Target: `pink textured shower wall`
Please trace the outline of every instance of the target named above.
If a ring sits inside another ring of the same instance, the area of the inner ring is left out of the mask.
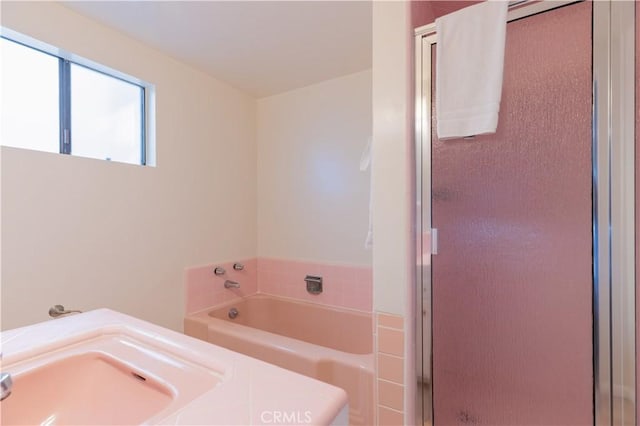
[[[372,312],[372,272],[371,267],[354,266],[292,260],[287,259],[255,258],[241,261],[245,266],[243,271],[233,270],[233,262],[212,264],[185,269],[185,313],[191,313],[235,299],[251,295],[258,292],[308,301],[325,305],[354,309],[368,312]],[[323,277],[323,292],[317,296],[307,292],[304,279],[306,275],[318,275]],[[224,289],[224,282],[227,279],[240,283],[240,289]],[[225,275],[217,276],[212,272],[217,265],[226,269]]]
[[[244,265],[243,271],[237,271],[233,269],[234,262],[212,264],[185,269],[185,312],[188,314],[222,303],[257,293],[257,260],[254,258],[238,261]],[[227,279],[240,283],[240,289],[228,289],[224,288],[224,281]],[[223,267],[226,271],[225,275],[216,276],[213,271],[215,267]]]
[[[411,3],[411,23],[413,28],[415,28],[432,23],[438,18],[461,9],[481,2],[483,0],[439,0],[413,0]]]
[[[258,286],[259,292],[298,299],[333,306],[355,309],[368,312],[372,311],[372,272],[371,267],[354,266],[291,260],[287,259],[258,258]],[[318,275],[323,277],[323,292],[318,295],[309,294],[306,290],[304,279],[306,275]]]

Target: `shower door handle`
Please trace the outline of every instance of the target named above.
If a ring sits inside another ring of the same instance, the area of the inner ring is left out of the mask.
[[[437,255],[438,253],[438,231],[436,228],[432,228],[431,231],[431,254],[433,255]]]

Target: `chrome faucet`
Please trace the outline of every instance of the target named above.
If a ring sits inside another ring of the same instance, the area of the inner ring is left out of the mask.
[[[240,288],[240,284],[237,282],[229,280],[225,280],[224,285],[225,289],[236,288],[236,289]]]
[[[78,310],[65,310],[64,306],[60,305],[55,305],[50,308],[48,312],[50,317],[56,318],[65,315],[73,313],[82,313],[82,311]]]
[[[12,388],[12,379],[10,373],[0,373],[0,401],[5,399],[11,394]],[[0,353],[0,361],[2,358],[2,353]]]
[[[1,390],[0,395],[0,401],[4,400],[5,399],[9,396],[10,396],[12,388],[12,379],[10,374],[8,373],[1,373],[0,376],[0,386]]]

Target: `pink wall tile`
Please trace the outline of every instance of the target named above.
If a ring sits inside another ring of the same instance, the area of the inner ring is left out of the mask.
[[[405,332],[404,328],[404,317],[377,312],[374,316],[377,346],[376,351],[376,378],[377,390],[376,394],[378,410],[378,425],[402,425],[404,421],[405,396],[404,379],[405,358],[404,353]]]
[[[404,330],[404,324],[403,317],[400,316],[381,313],[377,313],[377,324],[384,327],[397,329]]]
[[[404,362],[403,358],[380,353],[377,356],[378,361],[377,365],[378,369],[378,378],[399,384],[404,384]]]
[[[401,357],[404,356],[404,333],[399,330],[378,327],[378,352],[384,353]]]
[[[379,407],[378,412],[378,424],[381,426],[399,426],[404,425],[404,416],[402,412],[386,408],[387,407]]]
[[[403,410],[404,396],[404,386],[382,380],[378,380],[378,403],[383,406],[401,411]]]
[[[298,299],[333,306],[360,310],[368,312],[372,312],[372,272],[370,267],[343,265],[336,265],[325,263],[269,258],[257,258],[257,287],[259,292]],[[317,296],[307,292],[304,279],[306,275],[317,275],[323,277],[323,292]]]
[[[205,308],[260,292],[280,296],[298,299],[331,306],[347,308],[368,312],[372,311],[372,272],[370,267],[353,266],[268,258],[255,258],[241,261],[246,266],[242,272],[233,270],[233,262],[219,263],[189,268],[185,270],[185,312],[191,313]],[[323,277],[323,292],[318,295],[307,293],[304,279],[306,275],[318,275]],[[225,289],[223,285],[226,278],[241,283],[241,289]],[[216,265],[226,269],[226,275],[215,276],[212,271]]]

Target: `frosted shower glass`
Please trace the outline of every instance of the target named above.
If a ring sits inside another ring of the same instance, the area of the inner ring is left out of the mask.
[[[433,257],[433,357],[434,421],[436,425],[593,425],[592,383],[592,330],[591,53],[591,3],[585,2],[509,23],[507,33],[503,96],[497,134],[465,140],[441,141],[432,134],[432,220],[439,233],[439,253]]]

